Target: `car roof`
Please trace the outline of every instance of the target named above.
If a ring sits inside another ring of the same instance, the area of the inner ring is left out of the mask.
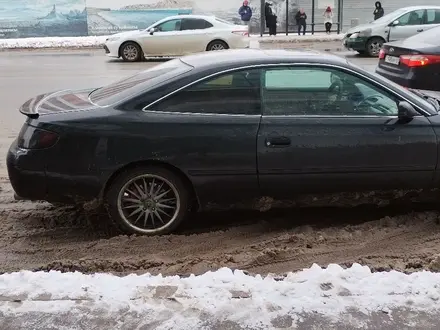
[[[186,14],[182,14],[178,15],[168,16],[161,20],[178,19],[186,18],[203,19],[212,19],[216,17],[213,15],[204,15]]]
[[[304,61],[314,63],[337,64],[346,64],[347,60],[332,54],[308,49],[287,50],[277,49],[270,50],[254,49],[234,49],[232,50],[227,50],[210,52],[206,52],[188,55],[180,58],[183,62],[192,66],[198,69],[202,69],[206,67],[215,67],[221,65],[229,64],[230,68],[241,66],[263,64],[288,63],[295,62],[300,62]]]
[[[421,5],[419,6],[410,6],[402,8],[401,9],[407,10],[411,10],[428,9],[432,9],[432,8],[436,9],[440,9],[440,6],[433,5],[429,6],[431,5]]]

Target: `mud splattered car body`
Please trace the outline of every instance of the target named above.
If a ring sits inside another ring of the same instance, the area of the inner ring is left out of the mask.
[[[111,217],[128,232],[153,235],[172,231],[195,205],[201,210],[214,203],[218,205],[265,196],[284,199],[307,194],[326,194],[389,190],[429,189],[440,187],[440,178],[437,173],[440,126],[437,101],[412,93],[383,78],[367,72],[338,57],[309,51],[228,50],[214,53],[195,54],[170,61],[108,86],[94,90],[78,91],[62,91],[37,97],[25,103],[19,110],[28,117],[17,139],[10,147],[7,162],[10,179],[17,196],[23,199],[71,203],[99,201],[107,205]],[[172,213],[165,221],[165,209]]]

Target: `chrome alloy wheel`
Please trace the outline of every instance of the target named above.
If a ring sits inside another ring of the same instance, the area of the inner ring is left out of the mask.
[[[137,231],[150,234],[161,231],[171,225],[176,219],[179,213],[181,205],[180,197],[174,185],[169,181],[161,176],[148,174],[135,177],[126,183],[119,192],[117,202],[117,209],[123,221],[130,227]]]
[[[370,54],[373,56],[378,56],[381,48],[382,48],[383,44],[384,43],[380,41],[376,41],[372,43],[371,42],[370,49]]]
[[[211,51],[224,50],[225,48],[223,44],[219,43],[216,43],[211,46]]]
[[[130,44],[127,44],[123,49],[123,54],[127,60],[134,61],[138,56],[138,50],[134,45]]]

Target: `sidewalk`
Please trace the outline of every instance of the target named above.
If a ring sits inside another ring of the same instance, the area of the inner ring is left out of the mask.
[[[0,51],[11,50],[17,50],[54,49],[97,49],[102,48],[108,36],[89,36],[85,37],[52,37],[32,38],[10,39],[0,39]],[[342,42],[343,34],[339,34],[327,35],[323,33],[312,35],[299,36],[295,34],[286,35],[280,33],[275,37],[266,35],[262,37],[258,35],[251,35],[253,48],[287,48],[285,49],[301,47],[332,51],[338,51],[342,49]]]
[[[286,36],[285,34],[277,34],[277,36],[251,36],[258,39],[259,48],[263,49],[278,48],[285,49],[304,48],[315,49],[321,51],[337,52],[347,50],[342,46],[342,41],[344,34],[332,34],[328,35],[324,33],[318,33],[313,35],[309,34],[304,35],[290,34]]]

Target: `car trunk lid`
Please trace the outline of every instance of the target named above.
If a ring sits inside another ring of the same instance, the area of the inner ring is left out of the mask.
[[[415,61],[419,61],[422,65],[428,65],[430,60],[437,63],[440,58],[440,54],[437,47],[430,44],[426,44],[418,42],[412,42],[408,44],[403,41],[400,42],[385,44],[382,49],[379,55],[379,67],[392,72],[399,73],[404,73],[409,71],[412,67],[417,66]]]
[[[19,111],[23,114],[31,118],[37,118],[40,116],[38,115],[60,112],[84,110],[94,108],[97,106],[89,100],[89,95],[92,90],[85,90],[77,91],[65,90],[38,95],[28,100],[20,107]]]

